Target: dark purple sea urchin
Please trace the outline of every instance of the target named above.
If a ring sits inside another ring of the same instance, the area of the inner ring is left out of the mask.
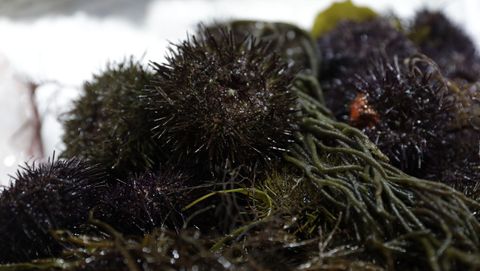
[[[420,55],[416,46],[389,21],[382,17],[363,22],[341,22],[336,28],[320,37],[318,42],[322,56],[320,79],[325,92],[326,103],[333,111],[336,117],[362,130],[390,159],[393,164],[410,174],[420,177],[425,176],[424,167],[433,156],[432,150],[445,147],[442,137],[446,135],[454,115],[453,96],[449,93],[448,84],[436,64],[427,57]]]
[[[50,231],[60,229],[74,231],[78,227],[86,223],[89,210],[97,204],[105,187],[103,172],[97,167],[77,159],[65,160],[51,160],[44,164],[25,165],[13,179],[13,183],[0,194],[0,241],[0,263],[18,262],[58,255],[63,248],[53,237]]]
[[[98,211],[95,216],[99,219],[115,226],[116,229],[125,234],[134,234],[141,235],[149,232],[156,227],[180,228],[183,224],[181,209],[193,200],[189,195],[195,190],[187,187],[187,181],[190,179],[185,174],[164,172],[156,173],[148,172],[140,175],[130,177],[128,180],[112,183],[109,191],[103,195],[101,204]]]
[[[290,90],[293,77],[278,56],[268,51],[268,43],[260,42],[249,36],[237,41],[237,36],[226,30],[220,35],[213,35],[205,29],[201,34],[194,36],[172,48],[165,64],[153,63],[157,74],[153,84],[146,93],[155,121],[154,131],[158,140],[171,150],[172,159],[183,164],[189,162],[206,170],[214,171],[229,166],[245,165],[250,167],[274,160],[284,150],[291,139],[294,123],[295,99]]]
[[[391,22],[383,18],[379,18],[361,22],[357,22],[345,21],[341,22],[332,30],[326,33],[319,38],[317,42],[320,53],[320,71],[319,80],[325,93],[326,104],[332,111],[337,118],[343,121],[348,121],[349,109],[350,102],[355,98],[357,94],[351,86],[355,81],[355,75],[365,72],[366,67],[376,58],[383,57],[390,59],[397,58],[401,60],[409,56],[418,52],[414,44],[402,33],[395,28]]]
[[[432,151],[441,146],[451,119],[452,103],[448,98],[448,90],[447,85],[435,64],[429,59],[420,55],[405,59],[405,63],[400,63],[396,57],[393,61],[382,59],[366,68],[369,71],[357,76],[358,81],[352,88],[364,98],[363,107],[359,112],[353,112],[354,106],[357,100],[352,101],[350,123],[363,130],[374,143],[390,158],[392,163],[408,173],[418,176],[423,176],[422,169],[426,160],[430,159]]]
[[[463,129],[448,133],[444,139],[445,143],[443,147],[434,152],[437,158],[428,165],[426,169],[426,178],[436,180],[440,180],[476,200],[480,200],[480,131],[473,129]]]
[[[291,71],[317,74],[318,65],[317,52],[317,48],[309,33],[294,25],[286,23],[278,22],[239,20],[232,21],[218,22],[205,26],[212,35],[217,35],[221,38],[226,30],[230,31],[235,36],[235,40],[242,44],[247,35],[251,35],[258,40],[269,44],[267,50],[271,52],[276,52],[284,62],[286,62]],[[205,31],[205,27],[201,24],[198,31],[201,33]]]
[[[480,80],[480,57],[475,45],[470,37],[459,27],[451,21],[441,12],[435,11],[423,10],[416,14],[410,35],[412,39],[419,47],[422,53],[433,59],[439,66],[445,76],[451,79],[459,79],[474,82]]]

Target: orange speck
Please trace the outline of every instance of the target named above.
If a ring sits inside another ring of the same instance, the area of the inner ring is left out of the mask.
[[[359,93],[355,98],[350,105],[350,121],[356,126],[366,127],[365,126],[371,127],[376,125],[380,120],[379,116],[377,113],[368,103],[367,97],[363,94]]]

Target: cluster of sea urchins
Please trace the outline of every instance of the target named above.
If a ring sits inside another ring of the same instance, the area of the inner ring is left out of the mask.
[[[459,152],[454,152],[457,158],[453,159],[449,149],[457,147],[452,142],[460,139],[446,140],[457,134],[459,129],[472,129],[471,116],[465,117],[465,112],[471,113],[476,107],[475,96],[471,94],[466,83],[473,78],[464,72],[475,70],[480,63],[473,44],[467,36],[451,23],[441,13],[423,12],[418,14],[410,35],[417,44],[412,41],[387,19],[379,17],[359,22],[346,21],[340,23],[330,31],[319,37],[318,43],[321,48],[322,63],[320,73],[320,80],[325,91],[326,102],[331,108],[336,117],[364,131],[369,137],[390,159],[393,164],[415,176],[441,180],[444,175],[437,169],[435,175],[431,169],[446,161],[463,160],[476,154],[458,156]],[[472,140],[469,149],[476,149],[479,141]],[[440,61],[439,67],[434,61]],[[472,132],[478,138],[478,132]],[[431,59],[421,53],[427,54]]]
[[[294,127],[295,99],[290,90],[293,77],[286,64],[275,54],[267,50],[269,42],[256,40],[253,36],[245,35],[240,38],[225,29],[219,34],[213,35],[204,28],[198,36],[193,36],[173,48],[165,64],[153,64],[154,72],[132,60],[108,66],[106,70],[85,85],[81,96],[74,104],[73,109],[64,116],[66,151],[61,155],[71,160],[50,161],[40,166],[28,167],[15,178],[15,183],[2,192],[0,199],[0,217],[5,221],[0,228],[0,236],[2,240],[0,262],[18,262],[49,256],[57,256],[63,248],[51,232],[58,229],[75,232],[89,221],[88,215],[114,225],[121,233],[142,235],[158,227],[178,229],[184,226],[186,215],[181,209],[200,195],[194,191],[210,192],[215,183],[232,177],[222,177],[227,167],[244,172],[276,162],[291,140]],[[201,222],[215,229],[215,220],[202,218]]]
[[[296,79],[290,68],[316,70],[310,39],[302,32],[285,24],[266,25],[242,22],[238,26],[201,28],[199,34],[173,47],[164,64],[153,63],[152,71],[133,61],[109,66],[106,71],[84,85],[84,93],[65,117],[65,160],[53,160],[41,165],[26,166],[0,195],[0,263],[11,263],[58,256],[65,251],[63,258],[37,262],[45,268],[56,266],[88,269],[149,267],[202,266],[226,268],[234,266],[228,259],[251,263],[255,267],[294,268],[311,266],[312,262],[324,269],[325,258],[368,259],[387,267],[408,266],[413,258],[423,256],[416,267],[478,267],[478,222],[469,208],[479,204],[446,186],[411,177],[387,164],[383,154],[358,130],[332,119],[329,110],[324,106],[317,80],[301,73]],[[479,108],[471,91],[477,91],[468,76],[462,77],[463,81],[449,81],[441,72],[450,73],[445,65],[440,68],[385,18],[371,18],[362,22],[342,22],[318,39],[321,55],[320,78],[327,102],[335,116],[362,130],[398,167],[417,176],[440,177],[452,183],[461,178],[478,178],[479,155],[472,150],[479,139],[474,117]],[[244,238],[248,230],[253,236],[246,242],[239,243],[230,258],[208,252],[204,247],[218,248],[236,239]],[[269,41],[267,33],[271,29],[285,31],[272,37],[287,36],[286,41]],[[243,196],[229,198],[222,208],[215,206],[220,197],[236,193]],[[169,234],[185,232],[183,227],[200,230],[193,237]],[[315,94],[299,87],[296,83],[312,84]],[[146,237],[142,241],[125,239],[121,234]],[[254,29],[263,29],[258,40],[248,33]],[[226,222],[230,235],[223,237],[221,222]],[[199,233],[215,235],[212,239],[199,239]],[[455,141],[466,136],[467,143],[456,146]],[[439,214],[431,213],[432,206],[443,208]],[[288,38],[289,33],[302,38],[302,42]],[[337,247],[325,252],[331,240]],[[343,237],[332,237],[339,228]],[[263,179],[260,185],[255,182],[259,174]],[[325,240],[322,230],[330,231]],[[298,54],[284,53],[295,49]],[[77,234],[92,233],[90,237]]]

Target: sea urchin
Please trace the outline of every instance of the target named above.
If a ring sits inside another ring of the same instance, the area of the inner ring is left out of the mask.
[[[368,72],[357,77],[359,82],[353,87],[357,92],[357,97],[351,101],[350,123],[364,131],[375,144],[390,158],[392,163],[405,171],[418,177],[422,176],[421,170],[432,151],[441,146],[443,136],[447,132],[447,128],[451,119],[452,104],[449,98],[447,85],[435,64],[429,59],[420,55],[405,59],[404,63],[400,63],[396,57],[393,61],[382,58],[368,68]]]
[[[295,98],[290,89],[293,78],[286,65],[277,55],[268,51],[268,43],[257,41],[249,35],[239,41],[237,36],[226,30],[220,35],[214,35],[206,29],[201,33],[173,47],[164,64],[153,63],[157,74],[154,83],[146,93],[155,119],[154,130],[159,141],[170,148],[173,159],[184,164],[187,161],[211,171],[228,166],[246,165],[249,167],[270,161],[280,153],[290,141],[294,125]]]
[[[126,181],[119,181],[111,184],[109,191],[103,195],[102,202],[95,214],[97,218],[110,224],[115,225],[116,229],[125,234],[144,234],[149,232],[156,227],[175,227],[180,228],[183,224],[182,215],[179,211],[192,200],[188,197],[194,189],[187,187],[188,176],[180,173],[170,173],[165,171],[157,173],[148,172],[128,178]]]
[[[135,61],[131,60],[116,64],[109,65],[105,71],[99,75],[94,76],[93,80],[84,84],[83,92],[80,98],[74,102],[74,108],[64,116],[64,123],[65,133],[63,137],[66,149],[62,155],[66,157],[73,157],[77,156],[100,164],[120,176],[127,176],[131,172],[137,173],[152,169],[158,163],[163,153],[159,148],[150,131],[151,119],[145,103],[141,98],[143,87],[148,84],[153,77],[153,73]]]
[[[74,230],[87,222],[88,212],[96,205],[104,187],[104,173],[97,167],[77,159],[63,160],[53,159],[46,163],[32,166],[26,165],[13,179],[13,183],[0,194],[0,238],[0,263],[26,261],[38,258],[58,255],[63,248],[52,236],[51,231],[59,229]]]

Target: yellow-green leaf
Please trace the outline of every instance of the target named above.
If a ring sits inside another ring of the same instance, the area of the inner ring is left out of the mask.
[[[367,7],[361,6],[357,6],[349,0],[346,1],[333,3],[331,6],[318,14],[314,22],[314,25],[312,30],[312,34],[314,38],[318,38],[335,27],[338,22],[345,20],[353,21],[358,22],[366,21],[377,17],[377,13],[371,9]]]

